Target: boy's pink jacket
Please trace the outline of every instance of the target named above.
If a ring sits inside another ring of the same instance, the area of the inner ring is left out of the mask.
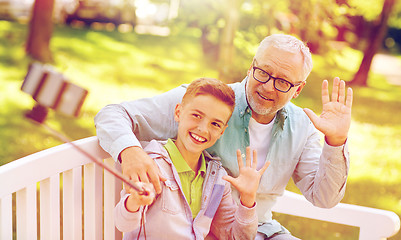
[[[207,163],[207,169],[203,188],[201,210],[193,221],[191,211],[183,193],[181,187],[180,179],[167,152],[163,147],[164,143],[153,140],[145,147],[145,151],[154,159],[162,173],[167,178],[162,187],[162,193],[158,195],[154,203],[148,207],[141,207],[138,212],[132,213],[127,211],[124,204],[128,194],[122,189],[120,202],[115,206],[115,223],[117,228],[124,233],[124,239],[136,239],[138,234],[142,210],[145,211],[145,226],[147,239],[204,239],[210,230],[218,239],[255,239],[258,224],[255,206],[251,208],[236,204],[232,198],[230,184],[221,178],[227,174],[219,161],[209,155],[206,151],[204,152]],[[144,232],[142,228],[140,239],[144,239]]]

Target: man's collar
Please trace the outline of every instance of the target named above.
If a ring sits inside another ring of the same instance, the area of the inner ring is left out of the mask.
[[[248,78],[248,76],[246,76],[240,84],[242,86],[240,87],[241,91],[238,95],[235,96],[239,98],[237,104],[238,113],[241,118],[244,117],[245,114],[251,114],[251,109],[248,104],[246,97],[246,85]]]
[[[276,123],[282,130],[284,127],[285,119],[286,119],[288,114],[286,108],[287,105],[286,105],[276,113],[275,125]]]

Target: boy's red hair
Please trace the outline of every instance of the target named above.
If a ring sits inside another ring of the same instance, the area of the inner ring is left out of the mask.
[[[184,95],[182,101],[182,105],[191,98],[200,95],[210,95],[215,97],[223,102],[229,106],[232,112],[234,110],[235,102],[235,94],[231,87],[224,83],[219,80],[212,78],[200,78],[193,81],[188,87]]]

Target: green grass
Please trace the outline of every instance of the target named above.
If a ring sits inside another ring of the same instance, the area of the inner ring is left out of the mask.
[[[214,63],[203,57],[198,35],[188,30],[183,34],[168,37],[164,37],[113,32],[93,31],[56,26],[51,43],[56,68],[61,71],[73,82],[88,89],[89,93],[79,117],[74,119],[50,111],[47,123],[74,140],[95,135],[93,118],[100,109],[107,104],[155,95],[202,76],[217,77],[217,70]],[[369,87],[354,87],[353,118],[349,136],[349,141],[351,156],[351,166],[347,189],[343,202],[394,211],[401,217],[401,163],[398,159],[401,155],[401,88],[387,84],[383,76],[371,73],[369,80]],[[27,33],[27,26],[0,20],[0,165],[61,143],[44,130],[24,119],[24,113],[32,108],[34,102],[31,97],[20,90],[29,62],[24,52],[24,44]],[[341,52],[324,56],[314,56],[314,69],[300,97],[294,100],[297,105],[310,108],[317,113],[321,112],[320,85],[323,79],[331,80],[335,76],[339,76],[346,80],[351,80],[363,55],[359,52],[351,49],[345,49]],[[284,215],[276,214],[277,219],[296,235],[304,239],[356,239],[358,234],[357,229],[351,227]],[[243,59],[244,75],[251,59]],[[287,189],[297,192],[296,188],[291,181]],[[400,233],[391,239],[401,239]]]

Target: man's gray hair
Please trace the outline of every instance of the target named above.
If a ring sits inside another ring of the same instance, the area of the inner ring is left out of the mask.
[[[256,58],[262,51],[271,46],[272,46],[278,49],[293,53],[297,53],[301,52],[303,56],[303,80],[306,80],[310,73],[313,67],[311,54],[309,48],[300,40],[293,36],[284,34],[273,34],[263,39],[260,44],[255,55]]]

